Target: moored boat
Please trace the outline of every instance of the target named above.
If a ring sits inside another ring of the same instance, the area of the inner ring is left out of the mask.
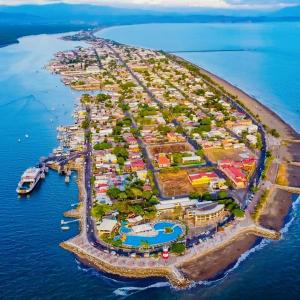
[[[31,192],[35,187],[41,178],[43,178],[45,174],[44,173],[44,168],[33,167],[28,169],[23,173],[23,174],[16,190],[18,194],[27,194]]]

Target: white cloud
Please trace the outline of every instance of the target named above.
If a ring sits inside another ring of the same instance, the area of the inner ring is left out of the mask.
[[[272,8],[289,6],[298,2],[300,0],[281,0],[267,0],[263,1],[251,0],[0,0],[0,5],[8,5],[33,4],[37,4],[56,3],[61,2],[77,4],[96,4],[100,5],[121,6],[125,6],[168,7],[183,7],[190,8],[194,7],[217,8],[245,8],[249,9],[262,8]]]

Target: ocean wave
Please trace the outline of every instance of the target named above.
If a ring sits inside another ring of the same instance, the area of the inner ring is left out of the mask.
[[[300,203],[300,196],[298,196],[296,200],[292,202],[292,208],[290,214],[290,219],[280,231],[281,233],[281,238],[282,240],[287,232],[288,232],[289,228],[290,227],[297,216],[297,208]]]
[[[117,296],[120,297],[123,299],[132,295],[149,289],[156,288],[168,287],[171,285],[167,282],[159,282],[155,283],[145,287],[123,287],[119,288],[112,292]]]
[[[79,260],[75,259],[75,261],[77,265],[78,270],[82,271],[83,272],[88,273],[93,276],[98,277],[106,281],[108,281],[116,283],[123,283],[123,281],[119,280],[116,279],[108,276],[105,276],[105,274],[92,267],[89,267],[85,265],[81,262]]]

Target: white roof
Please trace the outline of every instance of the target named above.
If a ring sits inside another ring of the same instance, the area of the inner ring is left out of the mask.
[[[33,167],[34,168],[30,168],[26,170],[22,176],[23,177],[27,177],[25,178],[30,177],[35,178],[38,174],[39,173],[40,169]]]
[[[134,223],[139,222],[143,220],[142,216],[138,215],[140,216],[137,216],[133,218],[129,218],[127,219],[129,223]]]
[[[194,211],[195,214],[199,216],[200,215],[208,215],[218,212],[223,209],[224,209],[224,204],[219,204],[214,207],[210,209],[205,210],[197,209]]]
[[[134,233],[138,233],[143,232],[151,231],[153,230],[152,226],[148,223],[146,224],[144,224],[133,226],[131,228]]]
[[[116,220],[108,219],[103,219],[101,223],[97,226],[97,230],[101,231],[112,232],[117,223],[117,221]]]
[[[175,207],[176,205],[180,205],[181,207],[185,207],[194,206],[199,202],[196,200],[190,200],[188,197],[186,198],[175,199],[162,201],[160,203],[156,205],[157,210],[171,209]]]

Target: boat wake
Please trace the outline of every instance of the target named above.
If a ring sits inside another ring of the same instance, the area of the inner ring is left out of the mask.
[[[117,289],[113,292],[116,296],[121,297],[123,298],[121,299],[125,299],[125,298],[137,293],[150,289],[157,288],[169,287],[171,285],[167,282],[159,282],[155,283],[145,287],[122,287]]]

